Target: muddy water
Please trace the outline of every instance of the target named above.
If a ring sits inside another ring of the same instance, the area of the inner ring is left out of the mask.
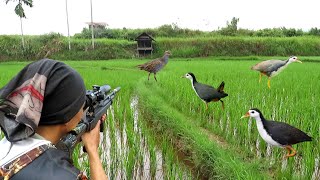
[[[315,165],[314,172],[312,176],[312,180],[320,180],[320,156],[318,156],[315,160]]]
[[[135,169],[136,169],[134,177],[137,179],[164,179],[164,175],[162,162],[163,160],[162,156],[162,152],[156,148],[155,150],[156,158],[156,168],[155,177],[152,177],[151,172],[151,165],[152,161],[150,159],[150,155],[148,147],[148,143],[147,145],[146,140],[143,136],[139,127],[139,123],[138,118],[139,118],[138,105],[138,97],[134,96],[131,101],[130,106],[131,109],[133,113],[134,123],[134,131],[139,138],[140,140],[140,147],[143,151],[142,156],[143,154],[143,165],[136,165]]]
[[[133,132],[126,132],[126,121],[123,121],[123,125],[122,128],[117,127],[117,124],[107,123],[106,127],[101,139],[100,150],[103,163],[110,179],[122,180],[125,179],[155,179],[159,180],[168,179],[179,179],[180,174],[182,174],[184,178],[182,179],[191,179],[186,172],[180,169],[178,165],[173,165],[170,170],[163,163],[165,159],[161,150],[154,146],[150,146],[148,143],[148,138],[145,137],[139,123],[139,116],[138,105],[139,101],[137,97],[133,97],[131,100],[130,106],[133,118]],[[128,136],[133,137],[133,140],[136,145],[133,150],[136,154],[130,157],[130,151],[128,141]],[[108,117],[111,116],[111,121],[116,122],[114,109],[111,107],[108,111]],[[78,159],[80,164],[86,164],[88,161],[86,155]],[[88,172],[88,166],[81,167]],[[168,178],[167,171],[170,174]]]

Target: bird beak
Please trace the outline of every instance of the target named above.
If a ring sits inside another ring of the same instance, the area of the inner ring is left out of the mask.
[[[181,78],[185,78],[185,76],[181,76]]]
[[[247,113],[240,118],[240,119],[250,117],[250,115],[248,111]]]
[[[300,60],[296,60],[296,62],[302,63]]]

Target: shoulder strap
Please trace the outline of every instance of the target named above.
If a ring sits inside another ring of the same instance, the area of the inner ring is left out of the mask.
[[[5,179],[3,180],[7,180],[15,174],[16,174],[22,169],[29,164],[35,159],[48,149],[51,147],[48,145],[41,145],[31,150],[20,156],[11,162],[0,168],[0,177],[2,177]]]
[[[88,177],[82,172],[81,171],[77,178],[77,180],[88,180]]]

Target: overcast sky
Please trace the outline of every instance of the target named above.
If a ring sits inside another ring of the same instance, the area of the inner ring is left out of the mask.
[[[93,22],[106,22],[110,28],[153,28],[165,24],[177,23],[181,27],[208,31],[215,30],[226,25],[226,21],[230,21],[232,17],[238,17],[240,20],[238,25],[242,28],[253,29],[273,28],[274,27],[300,28],[304,30],[308,30],[312,27],[316,27],[320,28],[320,0],[236,0],[160,0],[156,1],[148,0],[92,0],[93,4]],[[53,32],[58,32],[67,35],[66,6],[65,0],[33,0],[34,6],[33,8],[24,7],[27,18],[23,20],[24,34],[43,34]],[[86,26],[85,22],[90,22],[90,0],[68,0],[68,4],[70,31],[71,35],[78,33]],[[20,34],[20,20],[13,10],[17,2],[10,2],[6,5],[4,0],[0,0],[0,34]]]

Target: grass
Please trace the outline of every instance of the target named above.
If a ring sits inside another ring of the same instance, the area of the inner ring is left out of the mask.
[[[139,78],[139,74],[132,75],[132,71],[129,71],[124,68],[133,67],[134,61],[126,66],[122,63],[126,61],[117,62],[113,67],[121,67],[122,69],[115,70],[105,69],[110,65],[99,62],[86,62],[67,62],[73,67],[83,76],[87,89],[91,89],[91,85],[96,84],[101,85],[108,84],[113,88],[121,85],[121,90],[117,95],[112,111],[108,111],[108,118],[105,126],[103,142],[100,151],[101,157],[110,179],[130,179],[142,177],[149,178],[156,174],[173,179],[177,176],[185,175],[188,179],[192,179],[188,169],[185,168],[183,164],[179,163],[173,155],[173,147],[168,145],[165,141],[159,142],[151,130],[149,130],[143,122],[141,117],[135,120],[133,116],[133,111],[130,106],[133,95],[134,86],[135,84],[134,79]],[[9,62],[0,64],[1,79],[0,86],[4,86],[16,73],[24,67],[27,63],[23,62]],[[80,145],[75,151],[73,158],[76,166],[89,173],[88,162],[87,156],[83,156]],[[162,154],[162,159],[153,155],[155,150]],[[158,170],[158,164],[163,161],[163,169]],[[134,123],[136,120],[139,125],[134,131]],[[165,147],[165,151],[161,150]],[[119,82],[119,76],[121,80]],[[148,167],[152,167],[150,170]]]
[[[168,134],[172,133],[172,136],[175,141],[182,141],[183,145],[180,150],[189,155],[197,170],[201,173],[200,175],[207,178],[214,177],[220,179],[245,179],[256,176],[261,178],[265,176],[260,175],[258,169],[260,169],[255,163],[249,164],[244,163],[230,151],[225,150],[223,151],[217,146],[216,142],[211,142],[203,132],[201,126],[193,121],[196,119],[190,119],[170,106],[162,99],[151,94],[148,88],[141,86],[138,87],[141,94],[145,103],[141,104],[142,108],[148,113],[152,114],[150,120],[153,121],[153,125],[157,127],[159,133]]]
[[[318,73],[319,69],[316,63],[292,64],[283,72],[278,76],[272,79],[271,83],[272,89],[268,90],[265,77],[260,85],[258,82],[258,73],[250,70],[250,66],[259,61],[204,61],[172,62],[163,72],[159,73],[158,78],[160,82],[156,84],[151,82],[146,83],[147,89],[152,89],[146,102],[151,101],[152,98],[158,98],[169,107],[173,108],[193,120],[190,124],[194,127],[197,123],[202,127],[222,137],[229,143],[238,149],[244,149],[245,156],[255,159],[274,162],[272,166],[266,166],[274,170],[276,177],[292,178],[293,169],[300,168],[306,173],[302,176],[298,175],[299,178],[311,178],[315,159],[319,153],[319,135],[320,123],[318,115],[319,108],[318,99],[320,100],[318,92],[320,88],[319,84],[320,74]],[[300,154],[296,157],[303,157],[302,160],[295,158],[289,159],[288,165],[285,172],[281,172],[281,158],[285,152],[281,149],[273,148],[271,157],[267,157],[266,149],[266,145],[260,138],[257,132],[254,121],[250,127],[245,120],[238,119],[251,107],[258,107],[264,114],[269,119],[273,118],[279,121],[284,121],[305,131],[310,135],[314,137],[314,141],[310,143],[303,143],[295,146]],[[191,71],[197,76],[198,81],[217,87],[221,81],[226,81],[225,91],[230,94],[225,100],[226,110],[222,112],[220,103],[214,103],[209,105],[209,112],[205,111],[204,105],[193,92],[189,80],[183,79],[179,79],[179,76]],[[173,129],[179,132],[176,127],[182,122],[177,122],[177,125],[173,125],[169,128],[165,126],[163,129]],[[256,158],[257,150],[261,151],[261,158]],[[163,108],[160,112],[172,112],[167,108]],[[159,103],[154,107],[159,109]],[[159,112],[155,108],[152,112]],[[257,146],[257,138],[260,142]],[[185,119],[184,123],[189,122]]]
[[[200,178],[231,179],[311,179],[315,169],[315,159],[319,158],[320,150],[319,144],[320,130],[319,110],[320,66],[312,61],[318,61],[320,57],[300,57],[304,64],[294,63],[289,65],[287,69],[271,80],[271,89],[267,89],[267,79],[263,78],[262,83],[258,83],[258,73],[250,70],[251,66],[260,61],[271,57],[251,56],[246,57],[216,57],[188,59],[177,58],[171,59],[165,69],[157,74],[158,84],[152,79],[147,82],[147,73],[136,69],[135,66],[146,61],[142,60],[92,61],[69,61],[65,62],[80,72],[84,79],[88,90],[92,84],[108,84],[112,87],[121,86],[121,90],[114,106],[115,117],[109,115],[107,129],[104,134],[110,137],[109,148],[105,161],[110,177],[119,177],[119,169],[126,169],[122,172],[128,178],[137,176],[136,164],[144,164],[146,159],[150,159],[150,175],[157,176],[157,151],[161,152],[164,175],[171,177],[191,177],[189,169],[194,177]],[[269,148],[259,136],[255,123],[252,119],[239,119],[251,107],[258,107],[267,119],[273,119],[288,123],[306,132],[315,139],[311,142],[294,145],[298,152],[297,156],[286,161],[281,159],[285,151],[279,148]],[[209,104],[209,110],[205,111],[204,103],[195,95],[188,80],[179,78],[187,72],[194,72],[199,82],[212,85],[216,87],[225,80],[225,91],[230,95],[224,99],[226,109],[222,112],[220,102]],[[27,63],[21,62],[17,63],[9,62],[0,64],[0,86],[2,86],[20,70]],[[133,96],[137,96],[139,100],[139,132],[134,129],[134,118],[130,106],[130,102]],[[148,145],[146,149],[140,147],[139,142],[146,141]],[[188,164],[188,171],[182,163]],[[124,152],[119,152],[124,148],[129,148]],[[276,57],[275,58],[285,59],[288,57]],[[176,156],[180,153],[181,157]]]
[[[173,53],[173,57],[188,58],[219,56],[229,56],[233,57],[244,56],[286,56],[290,55],[303,56],[320,56],[319,37],[310,36],[296,37],[248,37],[238,36],[234,37],[228,36],[213,36],[211,37],[168,38],[158,37],[153,44],[154,49],[153,54],[155,57],[162,56],[164,51],[169,50]],[[68,38],[62,37],[52,34],[40,36],[26,36],[26,48],[22,50],[20,36],[0,36],[0,61],[21,60],[36,60],[45,57],[63,60],[98,60],[117,59],[124,58],[128,59],[136,57],[136,42],[119,39],[96,39],[94,50],[91,46],[91,39],[80,39],[72,38],[71,43],[71,50],[68,49]]]

